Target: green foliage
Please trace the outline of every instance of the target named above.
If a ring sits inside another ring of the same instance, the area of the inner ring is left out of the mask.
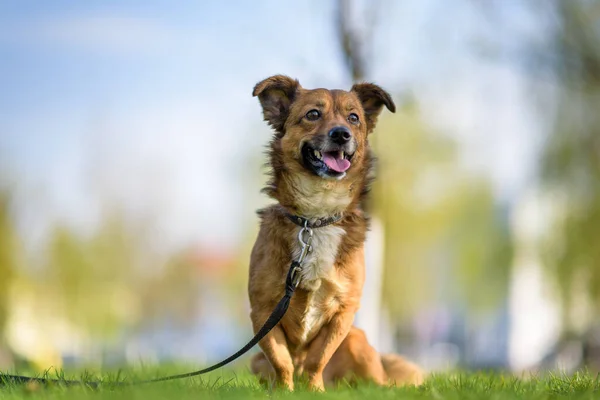
[[[104,335],[114,333],[125,320],[135,319],[132,308],[137,300],[131,286],[135,279],[136,255],[136,246],[132,235],[128,233],[119,217],[110,217],[90,238],[86,238],[64,226],[55,227],[48,248],[48,261],[40,275],[42,280],[37,282],[40,291],[56,302],[54,312],[64,311],[70,321],[96,335]]]
[[[9,210],[9,197],[7,193],[0,191],[0,345],[2,342],[2,334],[8,313],[9,293],[11,284],[16,275],[18,258],[19,258],[20,249],[14,225]]]
[[[385,261],[384,299],[392,316],[399,317],[410,315],[426,303],[456,301],[467,303],[472,308],[496,305],[506,292],[508,274],[511,258],[510,236],[499,217],[489,181],[469,175],[459,166],[458,147],[450,138],[427,129],[415,104],[408,104],[392,117],[384,118],[371,138],[374,149],[379,159],[376,182],[373,189],[373,212],[383,221],[385,232]],[[485,288],[480,284],[486,282]]]
[[[67,320],[93,337],[110,337],[125,328],[134,328],[167,314],[175,320],[186,320],[193,314],[196,304],[197,277],[195,267],[185,252],[166,257],[148,253],[147,247],[142,244],[145,235],[142,229],[135,229],[118,213],[111,213],[103,222],[97,230],[87,237],[65,226],[57,226],[50,237],[47,254],[47,261],[38,275],[30,277],[39,306],[57,316],[66,316]]]
[[[568,317],[574,298],[584,296],[589,300],[596,316],[600,313],[600,247],[597,242],[600,235],[600,112],[600,34],[597,23],[597,12],[600,1],[576,1],[558,2],[558,26],[552,53],[557,61],[555,67],[560,85],[558,103],[551,132],[545,143],[542,160],[541,177],[549,192],[555,195],[555,200],[561,205],[558,217],[545,238],[544,259],[549,271],[554,274],[561,289],[563,303],[566,311],[565,320],[568,329],[573,327]]]
[[[507,294],[508,281],[511,269],[513,257],[512,238],[509,231],[508,222],[504,210],[496,205],[488,182],[474,180],[460,189],[456,202],[455,215],[448,232],[450,253],[450,260],[454,265],[453,271],[459,282],[456,288],[463,296],[471,309],[486,308],[497,306],[500,301],[504,300]]]
[[[199,279],[196,266],[192,263],[187,255],[183,252],[171,257],[165,264],[160,273],[148,276],[142,274],[137,278],[140,302],[144,306],[139,309],[140,316],[138,320],[148,322],[168,314],[175,320],[184,323],[193,323],[196,314],[198,283]]]

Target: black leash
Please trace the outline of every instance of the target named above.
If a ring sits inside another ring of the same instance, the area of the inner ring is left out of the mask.
[[[204,374],[220,368],[242,356],[257,344],[276,326],[286,313],[293,295],[300,281],[301,264],[306,256],[312,249],[311,245],[312,239],[312,228],[324,227],[340,220],[341,215],[319,220],[311,224],[306,218],[285,214],[290,220],[301,227],[298,237],[302,247],[298,260],[292,262],[286,276],[285,293],[278,303],[275,308],[262,327],[250,341],[237,352],[218,363],[204,369],[196,371],[147,380],[130,382],[117,382],[105,383],[97,381],[81,381],[41,378],[4,374],[0,372],[0,386],[11,384],[38,384],[46,386],[55,384],[70,386],[83,385],[92,388],[97,388],[102,385],[113,386],[129,386],[160,382],[192,377]]]

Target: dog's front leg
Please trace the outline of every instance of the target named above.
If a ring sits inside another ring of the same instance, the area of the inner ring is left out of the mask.
[[[259,345],[269,361],[275,372],[277,385],[288,389],[294,391],[294,384],[293,380],[294,368],[292,358],[288,349],[285,334],[279,325],[271,330],[259,343]],[[262,315],[259,317],[252,314],[252,318],[255,334],[261,328],[262,324],[267,319],[268,315]]]
[[[313,390],[324,391],[323,372],[327,364],[350,330],[354,316],[354,312],[338,312],[327,325],[322,328],[309,347],[304,365],[304,371],[308,374],[309,382],[309,388]]]

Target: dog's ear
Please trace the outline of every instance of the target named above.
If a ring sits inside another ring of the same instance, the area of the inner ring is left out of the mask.
[[[367,125],[367,133],[370,133],[374,128],[377,121],[377,118],[384,106],[393,113],[397,110],[391,97],[383,88],[371,83],[359,83],[352,86],[351,91],[355,93],[362,104],[365,114]]]
[[[289,113],[290,107],[295,97],[297,90],[301,87],[298,81],[286,76],[280,75],[275,75],[264,80],[256,84],[253,91],[253,96],[258,96],[261,105],[263,109],[264,119],[277,131],[278,135],[283,135],[284,131],[284,125]]]

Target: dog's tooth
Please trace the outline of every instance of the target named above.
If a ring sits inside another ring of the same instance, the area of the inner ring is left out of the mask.
[[[339,158],[344,159],[345,155],[344,151],[341,151],[340,154],[341,157]]]
[[[322,157],[321,154],[318,150],[314,150],[314,155],[319,159],[323,158]]]

